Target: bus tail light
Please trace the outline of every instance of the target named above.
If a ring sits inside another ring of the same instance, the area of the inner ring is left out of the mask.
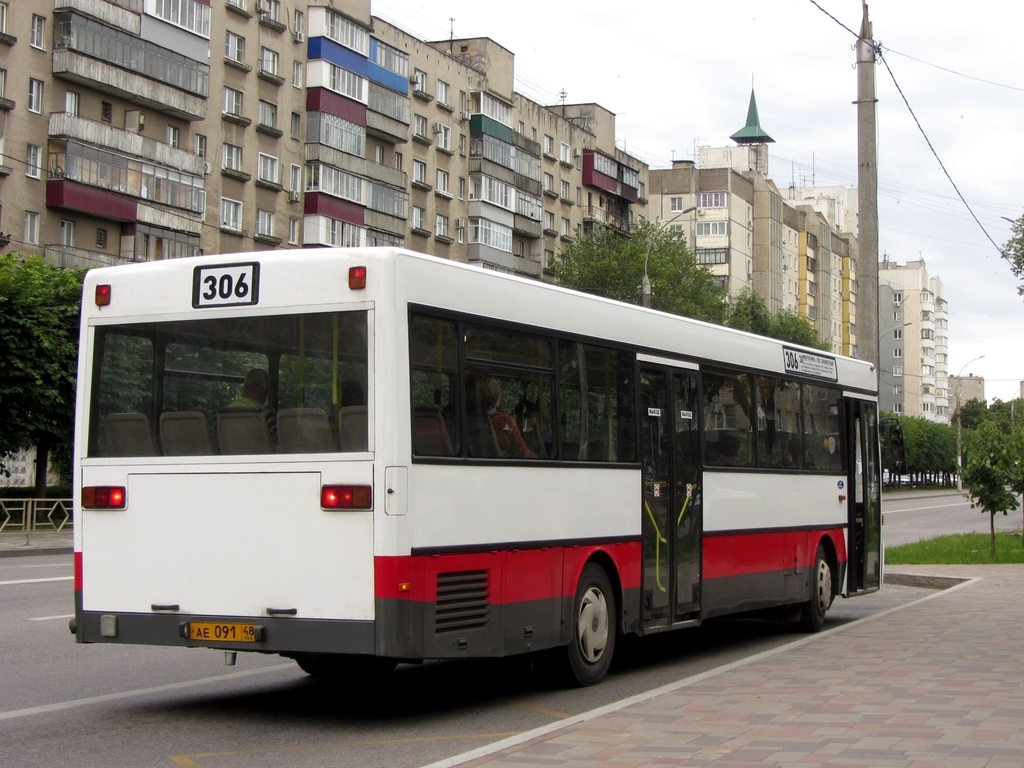
[[[82,488],[82,507],[88,509],[124,509],[126,505],[126,488],[118,486],[92,486]]]
[[[110,284],[97,284],[95,290],[95,302],[96,306],[100,307],[109,305],[111,301],[112,287]]]
[[[349,288],[353,290],[365,289],[366,285],[367,271],[366,266],[357,266],[349,268],[349,276],[348,278]]]
[[[325,509],[370,509],[372,497],[371,487],[367,485],[323,485],[321,491],[321,506]]]

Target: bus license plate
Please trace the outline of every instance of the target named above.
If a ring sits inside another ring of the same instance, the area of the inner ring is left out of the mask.
[[[190,622],[188,636],[192,640],[228,642],[257,642],[257,626],[253,624],[201,622]]]

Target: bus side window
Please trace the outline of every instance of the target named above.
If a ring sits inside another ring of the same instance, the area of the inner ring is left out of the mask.
[[[802,430],[800,424],[801,407],[800,398],[801,388],[797,382],[758,374],[756,378],[758,395],[757,412],[757,426],[759,467],[767,468],[798,469],[802,467]]]
[[[560,407],[563,415],[562,440],[563,459],[571,461],[630,462],[635,461],[635,417],[633,369],[632,353],[573,342],[561,342],[559,346],[561,377]]]
[[[706,463],[710,466],[733,467],[754,467],[754,429],[751,419],[752,391],[750,375],[721,369],[705,368],[703,382],[705,417],[705,449]]]
[[[841,392],[827,387],[805,384],[803,388],[804,439],[805,469],[838,473],[844,469],[839,416],[842,399]]]
[[[457,456],[460,449],[460,391],[457,380],[457,325],[451,321],[420,316],[413,317],[410,327],[411,404],[412,408],[412,449],[415,456]]]

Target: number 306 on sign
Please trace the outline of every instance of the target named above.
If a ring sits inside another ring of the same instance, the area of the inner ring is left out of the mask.
[[[194,269],[192,304],[194,308],[199,308],[257,304],[259,291],[259,262],[227,264],[198,267]]]

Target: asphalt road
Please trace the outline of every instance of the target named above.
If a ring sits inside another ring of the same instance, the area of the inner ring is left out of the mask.
[[[899,493],[883,494],[883,511],[885,518],[883,529],[883,540],[886,546],[895,546],[952,534],[972,532],[989,533],[989,517],[977,509],[971,509],[969,501],[961,493],[951,492],[920,497],[912,495],[908,498]],[[1021,509],[1006,516],[996,515],[995,522],[997,531],[1020,531],[1022,526]]]
[[[74,644],[66,624],[73,609],[71,556],[0,558],[0,766],[147,766],[219,768],[242,766],[395,766],[399,768],[419,766],[769,649],[799,638],[786,624],[749,620],[710,621],[701,628],[622,642],[609,678],[599,686],[582,690],[561,688],[540,664],[532,668],[523,660],[404,665],[379,685],[368,688],[321,684],[304,675],[293,663],[275,656],[239,654],[237,667],[224,667],[223,652],[212,650]],[[888,585],[878,593],[835,602],[825,628],[867,616],[920,597],[925,590]],[[887,501],[887,537],[927,504],[935,504],[931,527],[939,517],[983,519],[979,513],[945,506],[955,499]]]

